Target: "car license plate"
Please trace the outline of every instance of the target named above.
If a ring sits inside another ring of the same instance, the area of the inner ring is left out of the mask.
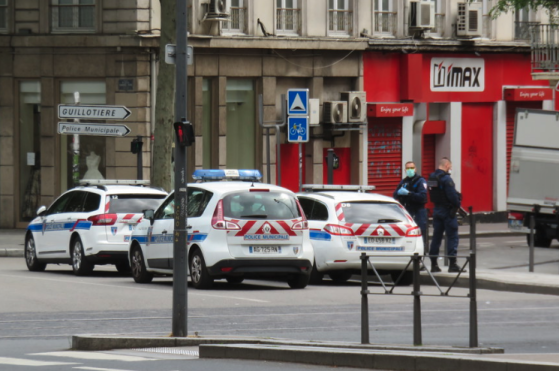
[[[404,251],[404,247],[400,246],[358,246],[357,249],[359,251],[374,251],[391,252],[395,252]]]
[[[365,237],[365,244],[376,244],[374,245],[394,244],[395,242],[395,238],[374,237]]]
[[[509,228],[515,230],[521,230],[523,226],[523,221],[519,220],[509,220]]]
[[[264,254],[277,253],[281,253],[281,247],[279,246],[250,246],[249,248],[249,252],[255,254]]]

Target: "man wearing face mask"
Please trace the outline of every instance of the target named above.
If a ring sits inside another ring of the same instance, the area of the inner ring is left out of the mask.
[[[417,174],[414,162],[408,161],[405,165],[406,177],[401,180],[393,194],[393,198],[397,200],[403,205],[419,227],[421,231],[425,248],[426,251],[428,246],[425,246],[425,242],[427,230],[427,211],[424,206],[427,202],[427,183],[424,178]]]
[[[458,244],[458,223],[456,214],[461,205],[461,196],[456,190],[455,184],[450,176],[452,168],[452,163],[448,158],[444,157],[439,162],[439,166],[437,170],[431,174],[428,180],[428,185],[431,201],[435,204],[433,216],[433,225],[434,229],[429,254],[431,257],[431,272],[436,273],[441,271],[438,265],[437,260],[442,239],[444,233],[448,236],[447,253],[450,263],[448,273],[456,273],[460,271],[460,267],[456,264],[456,259]]]

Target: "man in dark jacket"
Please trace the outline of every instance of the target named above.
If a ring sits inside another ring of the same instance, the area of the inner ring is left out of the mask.
[[[434,229],[429,254],[431,257],[431,272],[441,272],[437,262],[440,247],[444,233],[448,236],[447,252],[450,263],[448,273],[459,272],[461,268],[456,264],[456,259],[458,244],[458,224],[456,214],[461,205],[461,196],[456,190],[455,184],[450,176],[452,168],[452,163],[448,158],[444,157],[440,160],[438,169],[429,176],[428,185],[431,201],[435,204],[433,216],[433,225]]]
[[[405,165],[406,177],[401,180],[393,194],[393,198],[397,200],[403,205],[419,227],[422,234],[424,245],[424,249],[427,250],[428,248],[425,244],[427,229],[427,211],[424,206],[427,202],[427,184],[424,178],[417,174],[414,162],[408,161]]]

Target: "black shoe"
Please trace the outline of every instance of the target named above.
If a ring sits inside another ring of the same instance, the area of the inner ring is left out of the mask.
[[[441,272],[441,270],[439,266],[437,265],[432,265],[431,268],[431,273],[437,273]]]
[[[456,273],[460,272],[460,267],[456,264],[451,264],[449,267],[448,272],[451,273]],[[466,270],[462,270],[462,273],[466,272]]]

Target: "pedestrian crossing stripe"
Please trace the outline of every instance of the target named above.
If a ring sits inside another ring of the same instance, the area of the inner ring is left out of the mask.
[[[55,366],[72,365],[76,365],[80,363],[59,362],[55,362],[39,361],[35,360],[25,359],[6,357],[0,357],[0,365],[24,366],[36,367],[47,366]]]

